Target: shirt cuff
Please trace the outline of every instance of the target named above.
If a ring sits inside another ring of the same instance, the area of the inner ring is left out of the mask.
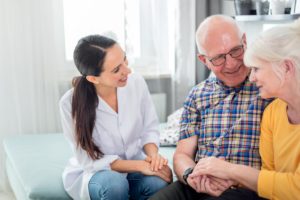
[[[110,164],[114,161],[120,158],[118,157],[120,156],[114,155],[104,155],[103,157],[93,163],[93,168],[94,172],[96,172],[100,170],[111,170],[111,168]]]
[[[148,135],[142,138],[141,143],[142,147],[147,144],[149,143],[153,143],[156,144],[156,145],[159,149],[159,134],[155,132],[150,132],[152,133],[148,133]]]
[[[261,170],[259,174],[258,181],[258,192],[259,196],[269,199],[272,199],[273,193],[273,185],[275,176],[275,172],[274,171],[262,170]]]

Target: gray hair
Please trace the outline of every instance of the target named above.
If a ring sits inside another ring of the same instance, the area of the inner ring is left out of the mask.
[[[283,71],[278,65],[286,59],[291,60],[295,65],[296,69],[296,73],[298,81],[300,82],[300,19],[295,21],[295,22],[280,26],[274,27],[262,33],[252,44],[246,51],[244,55],[244,62],[246,66],[258,66],[259,61],[263,61],[268,62],[272,64],[272,68],[278,77],[282,80],[283,78]]]

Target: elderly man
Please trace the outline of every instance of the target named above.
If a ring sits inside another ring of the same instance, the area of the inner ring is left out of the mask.
[[[174,170],[179,180],[158,192],[150,199],[176,199],[244,199],[259,199],[257,194],[241,186],[235,187],[235,183],[230,180],[224,180],[218,179],[212,176],[199,176],[193,178],[189,175],[193,173],[193,169],[197,169],[197,162],[202,158],[210,156],[214,156],[235,163],[251,166],[259,169],[261,164],[258,147],[259,146],[260,124],[261,116],[265,107],[269,102],[261,99],[258,95],[259,89],[252,83],[248,79],[250,71],[245,66],[243,62],[244,51],[247,45],[246,36],[239,28],[236,23],[231,17],[219,15],[207,17],[200,25],[196,33],[196,40],[199,53],[198,58],[202,62],[215,74],[215,77],[211,77],[193,88],[190,92],[184,104],[184,109],[180,123],[180,139],[174,157]]]

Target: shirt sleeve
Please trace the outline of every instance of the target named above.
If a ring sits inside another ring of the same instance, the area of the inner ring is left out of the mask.
[[[188,96],[185,102],[184,103],[183,110],[180,122],[180,127],[179,140],[185,139],[191,137],[195,135],[198,135],[199,137],[199,127],[201,122],[200,117],[199,110],[198,112],[197,105],[195,100],[196,98],[197,89],[198,88],[194,87]]]
[[[258,194],[262,197],[269,199],[298,199],[300,194],[300,166],[298,166],[297,170],[294,172],[289,172],[285,173],[281,172],[277,172],[273,170],[270,170],[262,169],[260,173],[259,172],[258,185]]]
[[[298,199],[300,195],[300,164],[297,168],[295,172],[279,172],[275,171],[274,158],[273,133],[271,127],[275,127],[272,121],[271,121],[273,113],[270,107],[267,107],[264,113],[261,125],[260,148],[260,152],[262,160],[262,167],[258,179],[258,192],[259,196],[269,199]]]
[[[79,147],[77,147],[77,144],[75,138],[75,130],[73,120],[71,114],[71,103],[69,102],[64,102],[60,101],[60,110],[62,126],[64,135],[70,144],[77,160],[79,165],[83,168],[83,170],[90,172],[96,172],[100,170],[111,170],[110,164],[114,161],[121,158],[118,157],[120,156],[114,155],[103,155],[100,159],[94,160],[90,158],[86,151]]]
[[[271,123],[270,107],[267,107],[264,112],[263,115],[263,117],[261,123],[261,129],[260,142],[259,149],[262,160],[262,169],[270,170],[274,170],[275,169],[274,165],[274,161],[273,142],[273,136],[271,128],[272,124]]]
[[[142,103],[143,127],[143,132],[141,138],[141,145],[144,146],[145,144],[152,143],[156,144],[157,147],[159,147],[159,136],[160,134],[158,130],[159,121],[156,112],[155,107],[153,102],[145,80],[141,77],[140,79],[142,91],[142,100],[141,98]]]

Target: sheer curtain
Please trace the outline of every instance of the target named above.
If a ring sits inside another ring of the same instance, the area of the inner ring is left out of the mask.
[[[142,0],[143,6],[142,4],[141,12],[149,18],[141,18],[146,20],[141,22],[141,30],[142,28],[141,36],[142,40],[141,45],[148,44],[147,55],[150,55],[155,58],[156,64],[148,68],[151,73],[151,79],[146,79],[151,93],[162,93],[166,94],[166,117],[177,109],[181,107],[191,87],[195,85],[195,62],[196,58],[195,43],[195,25],[196,21],[195,14],[195,0],[175,0],[162,1],[160,0]]]
[[[187,96],[190,89],[195,85],[196,79],[196,59],[195,38],[195,34],[196,26],[195,28],[196,20],[196,1],[194,0],[184,1],[186,0],[176,0],[176,4],[175,11],[176,11],[175,20],[175,68],[173,76],[173,94],[174,110],[182,106],[182,104]]]
[[[51,133],[59,131],[60,123],[58,115],[58,70],[63,63],[61,58],[64,54],[59,42],[58,36],[59,24],[55,23],[55,19],[60,16],[59,8],[60,0],[49,0],[45,1],[35,0],[1,0],[0,9],[0,67],[1,71],[0,76],[0,157],[0,190],[7,190],[7,181],[5,173],[5,161],[3,149],[3,138],[20,134],[30,134]]]

